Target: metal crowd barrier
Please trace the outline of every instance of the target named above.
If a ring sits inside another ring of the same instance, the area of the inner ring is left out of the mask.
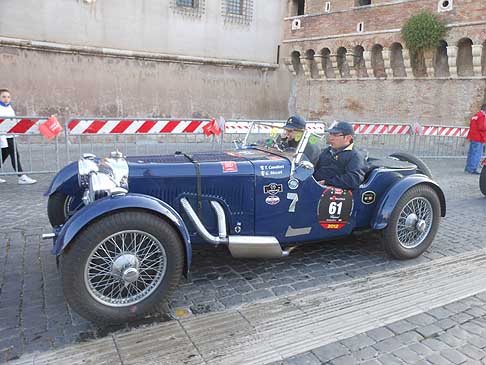
[[[14,148],[18,149],[20,163],[24,173],[50,173],[58,171],[67,161],[62,159],[61,149],[63,136],[58,136],[48,142],[39,132],[39,125],[47,121],[48,117],[32,116],[26,116],[4,117],[0,117],[0,135],[6,136],[13,139]],[[5,175],[14,175],[19,173],[17,162],[13,167],[9,156],[7,160],[0,159],[0,176]],[[2,151],[2,155],[6,152]]]
[[[77,117],[69,118],[64,125],[64,132],[49,142],[40,134],[38,126],[47,120],[47,117],[17,117],[0,118],[0,135],[7,135],[13,137],[20,154],[20,159],[25,173],[49,173],[57,171],[69,161],[77,160],[83,153],[90,152],[102,156],[117,148],[126,155],[172,154],[176,151],[194,152],[205,151],[217,151],[233,148],[234,139],[243,139],[254,120],[227,120],[219,137],[206,137],[203,128],[212,122],[208,119],[185,118],[181,119],[165,118],[119,118]],[[436,126],[413,124],[357,122],[353,124],[356,134],[356,142],[359,147],[367,150],[371,155],[382,156],[399,151],[411,152],[421,157],[443,158],[464,157],[467,153],[468,144],[466,139],[468,127]],[[331,121],[308,121],[307,128],[316,133],[322,134]],[[16,170],[10,166],[10,161],[0,162],[0,175],[17,174]],[[283,126],[286,121],[280,120],[257,120],[273,126]],[[273,128],[266,126],[254,131],[264,138]]]

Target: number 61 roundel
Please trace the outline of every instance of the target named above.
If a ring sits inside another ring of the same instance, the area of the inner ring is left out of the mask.
[[[320,225],[325,229],[341,229],[347,224],[352,213],[353,203],[352,191],[330,186],[325,189],[319,202],[318,211],[318,217]]]

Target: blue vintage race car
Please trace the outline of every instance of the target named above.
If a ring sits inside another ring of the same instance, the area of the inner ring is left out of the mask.
[[[177,286],[182,274],[189,274],[193,244],[225,245],[235,258],[277,258],[286,256],[299,244],[333,239],[358,232],[380,231],[386,251],[396,259],[416,258],[427,249],[435,237],[441,217],[446,211],[444,193],[431,178],[430,171],[422,161],[409,154],[397,154],[390,158],[369,160],[371,168],[364,183],[354,191],[318,184],[312,175],[315,168],[304,153],[308,144],[323,144],[323,138],[306,130],[296,149],[288,149],[280,141],[273,125],[268,135],[260,133],[264,126],[254,124],[245,139],[229,152],[193,153],[176,153],[172,155],[127,157],[115,152],[105,159],[88,154],[78,161],[67,166],[56,175],[49,188],[48,215],[55,232],[44,236],[54,239],[52,253],[59,258],[65,296],[72,308],[85,318],[98,322],[113,323],[136,319],[159,308]]]

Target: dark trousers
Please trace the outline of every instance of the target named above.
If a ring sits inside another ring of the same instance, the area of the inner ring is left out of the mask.
[[[16,145],[14,145],[14,139],[12,138],[7,138],[8,147],[2,148],[1,147],[2,157],[2,164],[4,163],[6,159],[10,156],[13,169],[18,172],[22,172],[23,171],[21,166],[20,161],[18,150]],[[21,175],[20,173],[19,176]]]

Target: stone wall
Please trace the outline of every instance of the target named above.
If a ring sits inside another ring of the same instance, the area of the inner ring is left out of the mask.
[[[447,11],[437,8],[441,3],[437,0],[402,0],[384,3],[373,0],[371,5],[357,7],[349,1],[330,1],[335,5],[347,5],[351,7],[325,13],[321,11],[300,16],[286,18],[284,28],[285,36],[283,53],[295,84],[295,106],[298,112],[309,118],[347,119],[351,120],[403,122],[415,121],[428,123],[464,125],[486,97],[486,2],[478,0],[454,3]],[[447,22],[448,32],[435,50],[411,57],[400,36],[400,30],[408,17],[425,9],[436,14]],[[316,9],[318,0],[311,0],[305,3],[308,10]]]
[[[63,118],[70,115],[93,116],[184,117],[211,117],[221,115],[226,118],[286,118],[288,114],[289,73],[282,68],[248,67],[236,64],[214,64],[176,61],[162,58],[124,57],[111,55],[53,51],[0,45],[0,72],[2,76],[0,87],[8,87],[13,95],[13,103],[18,115],[44,115],[57,114]]]

